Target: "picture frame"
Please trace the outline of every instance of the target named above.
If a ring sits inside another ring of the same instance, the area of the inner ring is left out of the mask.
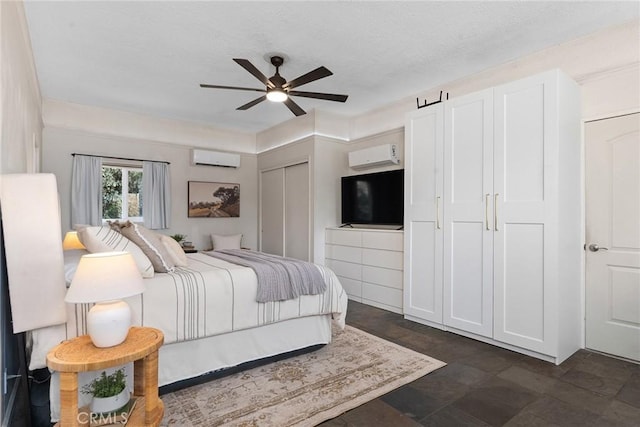
[[[204,181],[188,181],[188,218],[219,218],[240,217],[240,184],[236,183],[206,182]]]

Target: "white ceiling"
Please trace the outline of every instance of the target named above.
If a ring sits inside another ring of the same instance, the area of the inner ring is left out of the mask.
[[[81,104],[198,122],[221,128],[257,132],[294,117],[285,106],[264,102],[246,111],[235,111],[237,107],[259,96],[256,92],[202,89],[200,83],[262,88],[261,83],[231,59],[246,58],[269,77],[275,69],[264,59],[267,53],[283,52],[289,59],[279,71],[288,81],[322,65],[334,72],[333,76],[302,86],[298,90],[349,94],[345,104],[305,98],[293,98],[305,110],[317,109],[348,116],[358,115],[392,102],[548,47],[639,17],[640,7],[637,1],[569,2],[478,2],[393,1],[381,2],[292,2],[198,1],[59,2],[26,0],[25,6],[38,76],[43,97]]]

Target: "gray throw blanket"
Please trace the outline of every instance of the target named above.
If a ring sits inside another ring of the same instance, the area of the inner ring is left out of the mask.
[[[326,289],[326,284],[322,275],[317,267],[311,263],[291,258],[287,258],[255,251],[232,249],[206,252],[206,254],[232,263],[252,268],[257,276],[257,294],[256,301],[260,303],[293,299],[303,295],[314,295],[323,293]]]

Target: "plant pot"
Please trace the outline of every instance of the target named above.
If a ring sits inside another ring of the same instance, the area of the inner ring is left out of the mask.
[[[115,396],[105,397],[104,398],[98,397],[93,397],[90,407],[91,413],[107,413],[115,411],[120,408],[126,405],[130,398],[130,394],[126,388],[121,392]]]

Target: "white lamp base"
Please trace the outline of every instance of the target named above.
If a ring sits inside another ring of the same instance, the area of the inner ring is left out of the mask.
[[[130,308],[126,302],[120,300],[116,301],[109,301],[97,303],[90,309],[87,319],[87,324],[88,332],[95,347],[111,347],[120,344],[126,339],[131,323],[131,312]]]

